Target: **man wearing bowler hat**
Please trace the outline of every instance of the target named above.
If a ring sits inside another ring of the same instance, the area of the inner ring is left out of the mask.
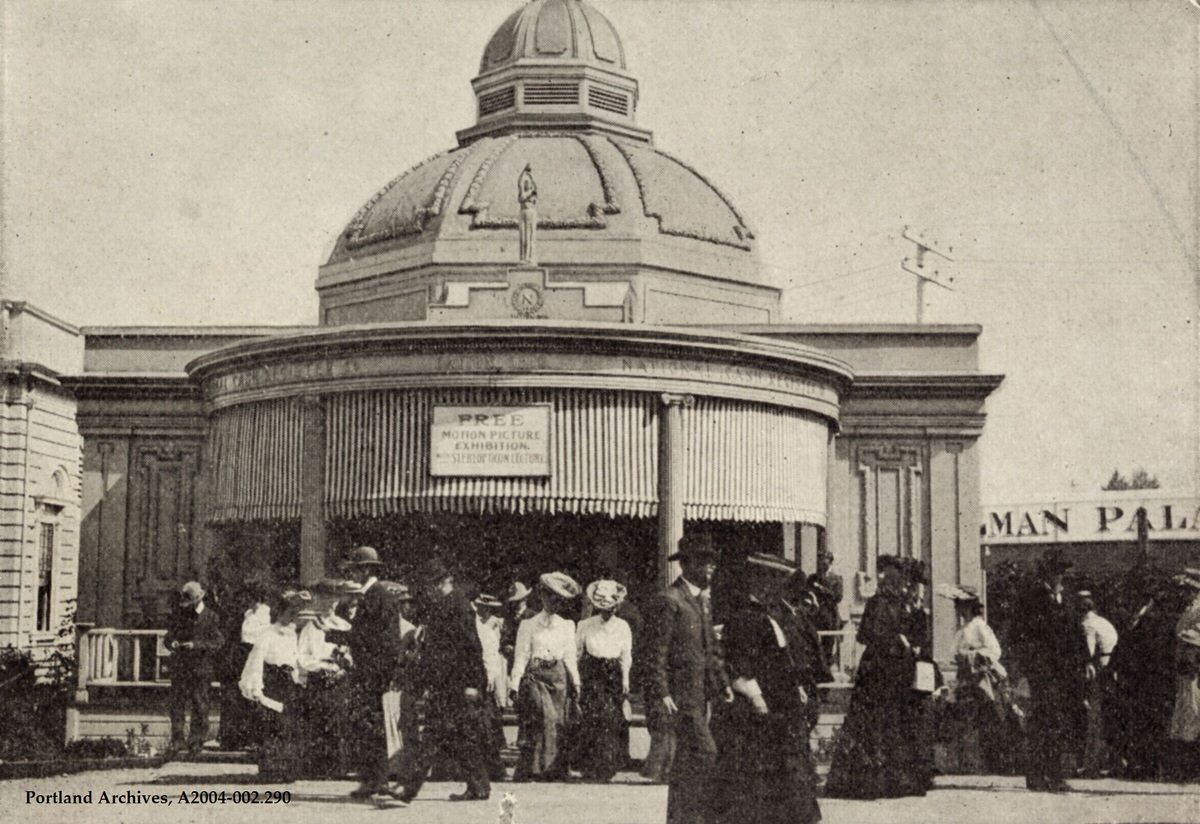
[[[1064,559],[1059,549],[1049,549],[1038,563],[1036,580],[1018,600],[1014,614],[1012,651],[1029,683],[1030,709],[1026,746],[1026,786],[1033,791],[1062,792],[1070,790],[1063,777],[1062,756],[1071,742],[1079,740],[1084,731],[1085,689],[1089,662],[1085,635],[1077,610],[1064,591],[1063,576],[1071,564]]]
[[[214,677],[213,656],[224,644],[219,617],[204,604],[205,591],[197,581],[188,581],[179,591],[179,603],[165,638],[165,644],[172,654],[170,661],[171,682],[169,711],[171,731],[170,751],[175,752],[185,747],[190,751],[199,750],[208,737],[209,691]],[[185,734],[185,712],[191,710],[191,730]]]
[[[351,673],[351,714],[358,744],[353,751],[360,784],[350,795],[357,799],[387,792],[388,758],[382,699],[398,676],[404,653],[399,626],[400,604],[394,593],[394,583],[378,579],[382,566],[375,548],[360,546],[351,551],[344,564],[347,577],[360,585],[360,599],[350,630],[349,645],[353,666]]]
[[[707,816],[707,785],[717,749],[709,727],[710,704],[717,699],[732,703],[733,697],[711,621],[710,589],[718,555],[709,543],[685,538],[669,560],[679,562],[683,573],[654,599],[648,621],[648,673],[645,691],[648,714],[673,729],[676,742],[675,760],[669,770],[667,824],[703,824]]]
[[[419,581],[423,591],[422,618],[423,636],[413,684],[415,695],[426,694],[425,725],[415,765],[399,798],[408,803],[416,797],[436,759],[441,756],[452,762],[466,783],[466,792],[449,796],[451,801],[486,800],[490,794],[490,783],[483,743],[488,733],[484,703],[488,681],[474,611],[465,595],[456,587],[453,574],[441,559],[434,558],[421,569]]]

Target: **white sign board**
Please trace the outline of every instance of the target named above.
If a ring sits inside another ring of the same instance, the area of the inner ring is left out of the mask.
[[[1037,503],[985,506],[984,523],[981,528],[981,543],[986,545],[1124,541],[1135,541],[1137,537],[1137,510],[1145,507],[1150,541],[1177,540],[1200,540],[1200,499],[1119,493],[1103,499],[1046,501]]]
[[[433,406],[430,470],[432,476],[512,477],[550,476],[551,410],[550,404],[533,404],[522,406]]]

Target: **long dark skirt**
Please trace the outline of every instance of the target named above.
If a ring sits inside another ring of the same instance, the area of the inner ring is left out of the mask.
[[[598,658],[585,653],[579,661],[581,685],[580,704],[581,717],[577,737],[573,743],[574,763],[588,779],[609,781],[626,763],[628,756],[625,733],[627,724],[623,714],[623,683],[619,659]]]
[[[711,780],[708,824],[814,824],[822,819],[816,796],[816,774],[808,738],[808,725],[802,709],[797,707],[791,715],[773,712],[763,715],[754,714],[748,701],[740,697],[728,708],[714,713],[714,734],[717,738],[719,753]]]
[[[268,665],[263,668],[264,695],[285,705],[282,712],[267,710],[263,713],[263,743],[258,755],[258,774],[260,779],[272,781],[292,781],[297,777],[300,765],[300,730],[302,722],[297,699],[298,686],[293,682],[290,668]]]
[[[882,662],[861,673],[853,693],[849,710],[839,734],[825,790],[826,797],[862,799],[873,799],[925,794],[932,777],[932,747],[927,728],[928,695],[912,693],[910,665],[902,660]]]
[[[562,662],[549,663],[534,661],[529,666],[520,683],[518,702],[520,756],[514,780],[553,779],[564,777],[566,770],[566,752],[563,732],[566,718],[566,680],[565,667]]]
[[[251,644],[239,643],[228,648],[229,661],[225,670],[227,674],[222,683],[219,733],[222,748],[228,750],[258,749],[262,741],[262,707],[254,702],[247,701],[238,688],[238,679],[252,648]]]
[[[350,722],[347,709],[350,697],[346,676],[339,673],[317,672],[309,674],[305,687],[298,691],[298,705],[301,721],[298,745],[299,753],[299,768],[302,775],[309,778],[341,778],[350,771],[348,745],[355,744],[349,740]]]

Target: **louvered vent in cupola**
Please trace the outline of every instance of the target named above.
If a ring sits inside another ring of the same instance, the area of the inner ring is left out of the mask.
[[[589,105],[595,108],[625,116],[629,115],[629,101],[626,96],[603,88],[589,87],[588,92],[588,99]]]
[[[511,86],[481,95],[478,100],[479,116],[481,117],[514,108],[515,104],[515,87]]]
[[[579,105],[579,83],[543,82],[526,82],[523,88],[523,103],[527,106],[558,105]]]

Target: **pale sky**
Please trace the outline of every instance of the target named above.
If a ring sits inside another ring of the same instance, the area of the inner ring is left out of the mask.
[[[1096,492],[1114,468],[1146,467],[1173,494],[1196,494],[1200,442],[1200,337],[1196,336],[1200,121],[1199,10],[1187,0],[1044,2],[678,2],[595,0],[623,37],[629,66],[642,83],[638,122],[654,130],[656,145],[694,165],[730,196],[755,230],[770,281],[785,289],[787,318],[798,322],[911,321],[915,288],[898,263],[912,248],[898,234],[909,223],[954,247],[957,293],[938,295],[932,320],[980,322],[983,369],[1008,375],[991,402],[982,448],[984,501],[1007,502]],[[4,262],[11,292],[77,324],[283,324],[316,322],[315,271],[337,233],[368,196],[401,171],[454,144],[454,131],[475,122],[470,82],[487,39],[518,0],[388,0],[384,2],[39,2],[6,0],[4,8]]]

